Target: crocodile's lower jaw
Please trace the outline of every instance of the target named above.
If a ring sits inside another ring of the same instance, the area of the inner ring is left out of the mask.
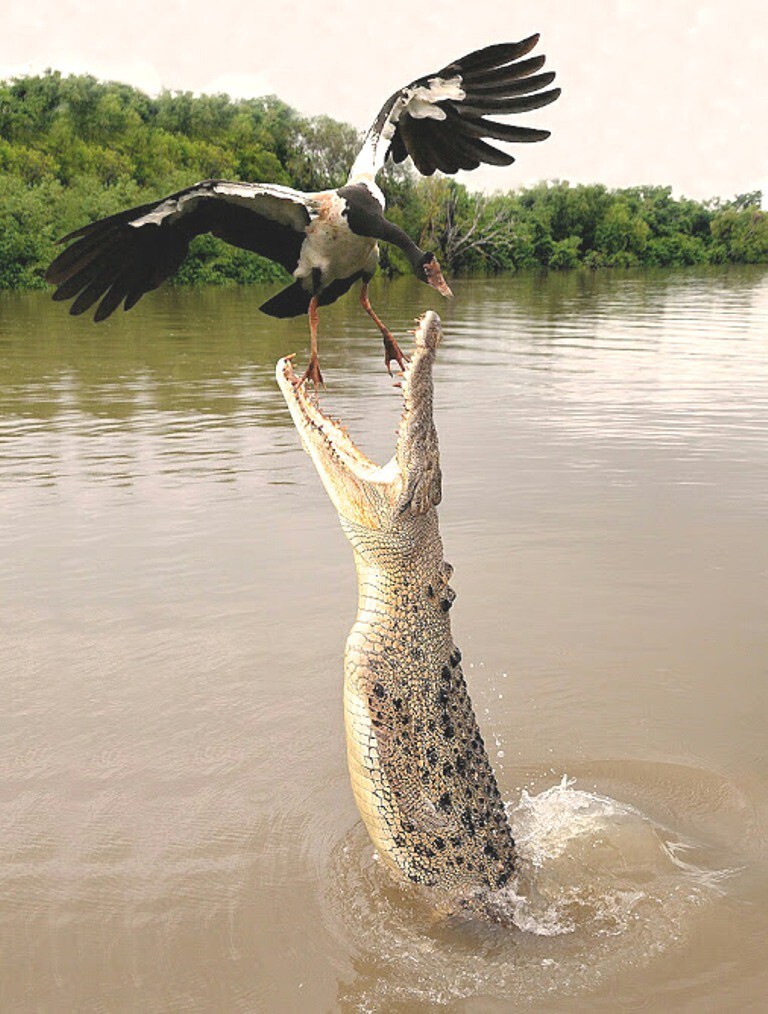
[[[298,431],[335,506],[354,551],[359,585],[358,613],[345,652],[344,706],[350,776],[358,808],[381,858],[397,876],[469,899],[507,882],[514,868],[514,844],[503,804],[469,698],[460,663],[462,656],[452,641],[449,612],[455,596],[448,583],[453,569],[444,560],[436,508],[441,492],[438,442],[432,412],[432,367],[441,335],[438,316],[430,312],[423,317],[415,334],[414,350],[403,379],[403,411],[394,458],[381,469],[359,450],[339,422],[328,417],[295,385],[290,360],[279,361],[276,375]]]

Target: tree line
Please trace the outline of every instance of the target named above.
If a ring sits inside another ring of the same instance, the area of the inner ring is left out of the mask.
[[[327,117],[305,117],[274,96],[235,101],[227,96],[165,91],[154,98],[128,85],[51,71],[0,83],[0,289],[42,288],[44,269],[56,253],[56,239],[91,220],[152,200],[208,177],[276,182],[312,191],[342,184],[361,140],[355,128]],[[439,176],[426,179],[403,167],[392,167],[383,174],[389,215],[423,247],[434,250],[449,273],[511,271],[529,268],[555,269],[768,262],[768,216],[760,210],[760,191],[702,202],[673,197],[669,186],[642,186],[618,189],[556,181],[491,196],[474,193],[453,179]],[[177,280],[182,283],[215,283],[277,280],[284,277],[282,267],[205,235],[196,239]],[[382,246],[382,268],[392,274],[408,269],[399,250]]]

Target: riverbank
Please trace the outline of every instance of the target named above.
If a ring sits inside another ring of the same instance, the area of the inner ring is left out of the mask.
[[[154,200],[205,178],[263,180],[311,191],[342,185],[360,142],[356,129],[327,117],[305,117],[274,96],[245,100],[167,92],[154,98],[128,85],[51,72],[0,83],[0,290],[45,288],[44,271],[57,252],[56,240],[90,221]],[[653,184],[612,190],[600,183],[579,185],[557,180],[495,195],[476,194],[448,177],[422,178],[402,166],[389,168],[381,178],[390,216],[424,248],[433,249],[453,277],[471,271],[506,273],[534,267],[564,270],[579,267],[679,266],[712,263],[760,263],[768,261],[768,216],[761,209],[760,191],[701,202],[673,195],[671,187]],[[206,236],[196,238],[175,284],[245,284],[286,278],[280,266]],[[392,275],[408,270],[400,252],[382,245],[382,269]]]

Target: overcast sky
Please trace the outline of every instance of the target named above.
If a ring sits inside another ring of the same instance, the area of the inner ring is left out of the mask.
[[[129,82],[153,94],[164,88],[247,96],[274,93],[305,114],[325,113],[365,129],[386,97],[399,86],[473,49],[542,32],[538,51],[548,54],[547,69],[556,70],[564,93],[553,106],[518,117],[518,122],[550,128],[554,134],[546,143],[514,149],[519,162],[509,168],[486,168],[463,176],[467,184],[502,190],[548,178],[622,186],[644,183],[671,184],[676,192],[699,198],[761,189],[768,195],[768,0],[718,0],[714,3],[672,0],[535,0],[523,5],[501,0],[385,0],[375,3],[358,0],[135,0],[119,4],[104,0],[5,0],[0,48],[0,78],[52,68]]]

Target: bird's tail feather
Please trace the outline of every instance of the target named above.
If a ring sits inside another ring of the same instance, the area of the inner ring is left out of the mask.
[[[296,281],[276,294],[260,306],[260,311],[277,318],[285,318],[297,316],[308,312],[311,297],[311,293],[305,290],[301,281]]]

